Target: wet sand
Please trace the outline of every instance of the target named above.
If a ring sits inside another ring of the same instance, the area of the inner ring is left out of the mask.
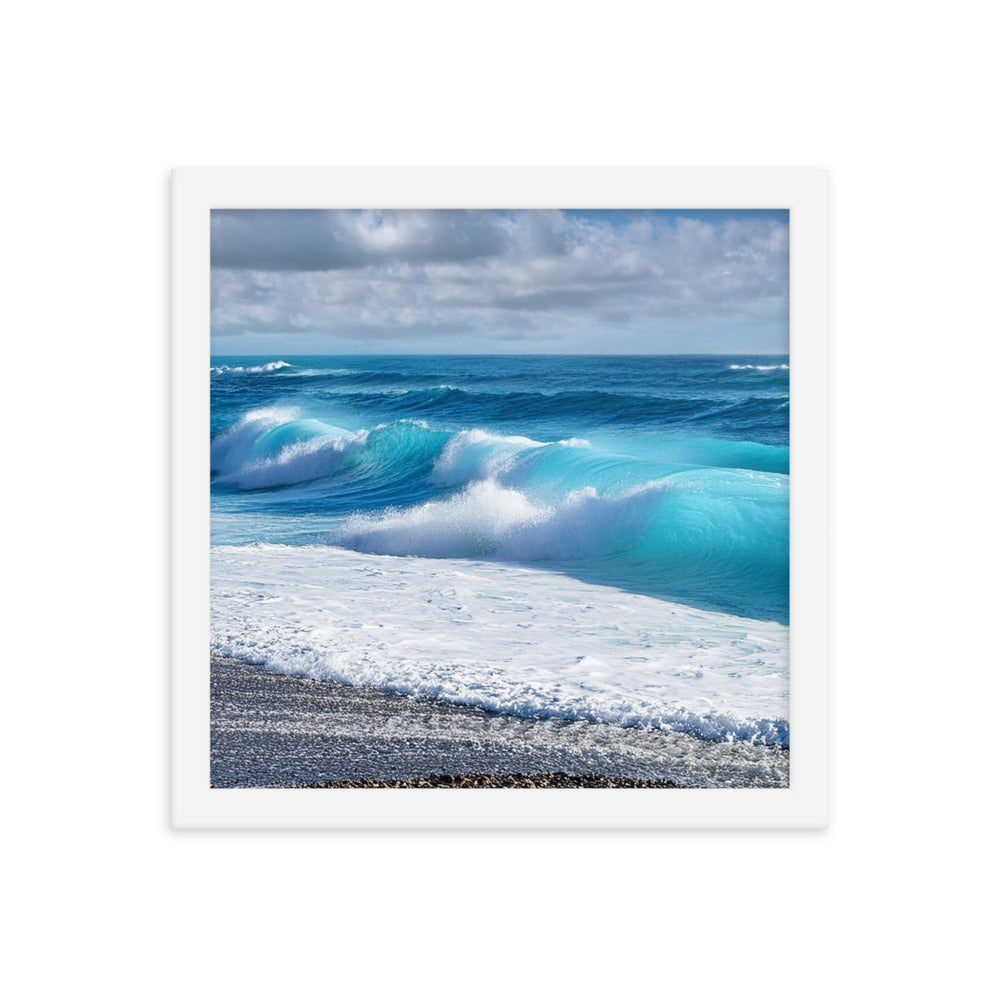
[[[780,748],[709,742],[686,734],[631,729],[579,721],[524,718],[390,692],[283,675],[232,658],[211,659],[211,778],[213,787],[579,787],[587,784],[608,787],[654,783],[658,787],[785,787],[788,781],[788,751]]]

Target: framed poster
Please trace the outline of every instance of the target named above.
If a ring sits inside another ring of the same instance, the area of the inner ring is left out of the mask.
[[[827,450],[827,173],[813,170],[539,170],[183,171],[173,173],[172,516],[172,819],[178,828],[601,829],[819,827],[827,823]]]

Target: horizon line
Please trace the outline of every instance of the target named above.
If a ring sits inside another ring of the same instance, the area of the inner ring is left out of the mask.
[[[530,352],[526,353],[510,352],[491,353],[481,352],[381,352],[377,353],[349,352],[334,353],[269,351],[252,353],[240,352],[217,352],[213,350],[209,356],[244,357],[264,357],[279,353],[287,357],[503,357],[790,357],[790,352],[759,351],[724,352],[706,351],[644,352],[638,353],[588,352]]]

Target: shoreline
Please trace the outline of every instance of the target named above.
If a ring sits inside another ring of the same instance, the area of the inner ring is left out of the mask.
[[[211,551],[213,651],[295,675],[384,690],[526,718],[580,719],[622,728],[682,731],[704,740],[788,746],[788,627],[781,624],[710,611],[579,579],[549,567],[495,561],[370,554],[332,545],[214,546]]]
[[[237,658],[211,657],[211,782],[213,788],[515,787],[788,787],[788,751],[778,747],[735,743],[716,743],[682,733],[626,728],[600,723],[508,715],[473,706],[278,673]]]

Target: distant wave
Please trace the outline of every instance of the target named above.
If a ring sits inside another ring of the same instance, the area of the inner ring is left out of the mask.
[[[291,363],[281,360],[255,366],[231,366],[223,365],[210,368],[211,374],[216,376],[250,374],[265,374],[292,367]]]
[[[728,370],[749,370],[764,371],[789,370],[789,364],[763,365],[741,364],[731,364]]]
[[[531,414],[533,419],[566,421],[571,424],[578,420],[599,421],[610,426],[656,421],[662,425],[718,423],[720,414],[724,414],[728,425],[739,429],[743,424],[757,428],[769,417],[777,419],[782,435],[786,433],[787,420],[783,415],[779,399],[764,394],[723,403],[718,397],[669,397],[649,394],[602,391],[472,391],[446,385],[410,389],[394,387],[353,392],[340,387],[332,390],[341,405],[366,409],[373,407],[403,415],[434,416],[451,420],[465,420],[474,414],[477,421],[505,421],[520,413]]]

